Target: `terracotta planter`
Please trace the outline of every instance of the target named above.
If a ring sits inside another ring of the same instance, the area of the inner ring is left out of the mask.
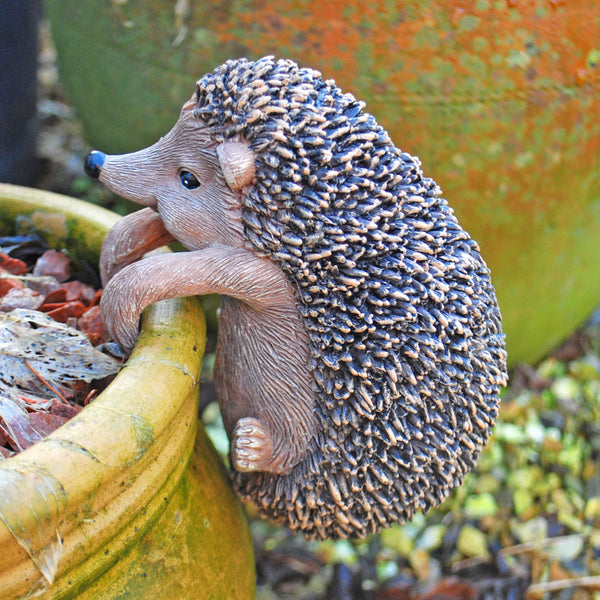
[[[203,315],[195,299],[158,303],[144,314],[142,334],[125,368],[102,394],[81,413],[51,435],[15,457],[0,462],[0,599],[28,598],[33,590],[43,590],[39,598],[115,599],[254,598],[254,577],[251,539],[241,507],[230,488],[227,473],[202,428],[197,428],[197,383],[205,340]],[[97,260],[101,241],[118,216],[97,207],[62,196],[14,186],[0,185],[0,227],[9,225],[21,214],[54,244],[68,248],[82,258]]]
[[[597,259],[600,248],[600,4],[584,0],[560,1],[483,0],[473,3],[436,0],[401,0],[385,3],[339,2],[189,2],[190,13],[178,15],[173,4],[160,1],[99,3],[89,0],[48,0],[47,5],[58,50],[63,80],[83,121],[91,144],[113,154],[147,146],[172,127],[183,102],[191,95],[194,80],[227,59],[275,54],[320,69],[326,77],[334,77],[341,87],[367,102],[367,107],[388,130],[397,145],[421,157],[427,174],[438,182],[467,230],[478,240],[492,272],[507,331],[510,362],[537,360],[579,325],[600,301]]]

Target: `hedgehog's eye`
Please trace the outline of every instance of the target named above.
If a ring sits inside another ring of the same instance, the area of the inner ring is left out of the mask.
[[[184,187],[191,190],[199,187],[200,183],[196,177],[190,172],[186,170],[182,169],[179,173],[180,181]]]

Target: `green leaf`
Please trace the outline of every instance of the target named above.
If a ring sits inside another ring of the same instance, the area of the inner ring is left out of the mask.
[[[498,511],[498,506],[494,497],[489,493],[480,493],[482,494],[473,495],[467,498],[464,509],[467,517],[474,518],[479,518],[496,515]]]
[[[467,524],[462,527],[457,540],[457,548],[465,557],[476,557],[488,555],[487,539],[485,534],[480,530],[471,525]]]

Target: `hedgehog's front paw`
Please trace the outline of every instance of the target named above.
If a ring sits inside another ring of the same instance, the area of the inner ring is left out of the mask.
[[[233,432],[231,444],[231,458],[234,468],[239,471],[248,472],[265,470],[272,457],[272,440],[270,434],[259,420],[250,417],[246,417],[239,420]]]
[[[136,341],[138,333],[140,310],[128,293],[129,287],[122,280],[121,271],[109,281],[103,291],[100,306],[104,328],[110,337],[117,342],[127,351],[132,349]]]

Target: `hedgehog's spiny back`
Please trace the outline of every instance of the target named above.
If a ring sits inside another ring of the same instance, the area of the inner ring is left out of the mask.
[[[255,63],[231,61],[199,82],[197,115],[220,128],[225,138],[241,134],[257,153],[257,183],[243,199],[245,231],[252,249],[276,259],[297,287],[301,309],[311,339],[312,365],[317,391],[317,411],[322,431],[312,444],[308,456],[287,476],[235,473],[237,489],[255,499],[264,513],[314,536],[364,535],[392,521],[402,520],[441,501],[473,465],[497,416],[499,390],[506,380],[504,344],[494,292],[476,244],[463,232],[432,179],[424,178],[418,160],[396,149],[373,117],[362,110],[364,106],[310,69],[299,69],[293,62],[264,59]]]

